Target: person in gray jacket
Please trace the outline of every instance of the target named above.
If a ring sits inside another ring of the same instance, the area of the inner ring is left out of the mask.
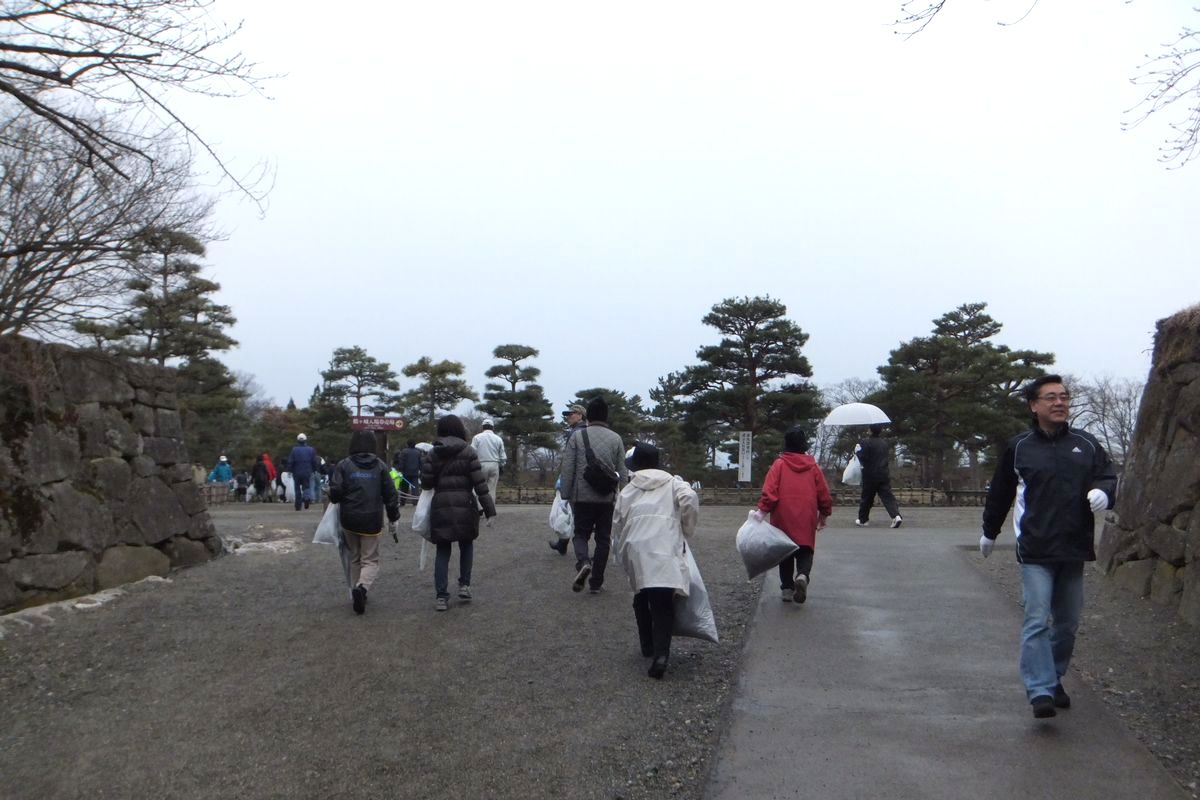
[[[608,407],[603,398],[597,397],[589,402],[586,409],[587,425],[578,429],[565,445],[560,475],[560,488],[562,496],[571,506],[574,517],[574,535],[572,540],[576,561],[576,574],[572,591],[580,592],[587,585],[591,593],[598,593],[602,587],[611,545],[611,534],[616,493],[620,486],[628,480],[624,449],[620,436],[608,427]],[[587,448],[591,448],[597,467],[609,477],[610,486],[597,486],[584,475],[588,472]],[[589,540],[595,534],[595,552],[589,555]]]

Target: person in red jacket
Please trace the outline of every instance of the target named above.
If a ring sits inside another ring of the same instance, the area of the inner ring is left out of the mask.
[[[755,515],[760,521],[769,514],[773,526],[785,532],[800,548],[778,565],[783,601],[803,603],[806,598],[815,549],[816,532],[823,528],[832,511],[832,498],[824,477],[814,458],[806,453],[808,444],[806,435],[802,428],[794,426],[785,433],[785,449],[771,466],[764,480],[761,495]]]

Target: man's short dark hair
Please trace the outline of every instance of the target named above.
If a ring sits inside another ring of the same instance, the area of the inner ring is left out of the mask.
[[[1042,387],[1048,384],[1064,384],[1061,376],[1054,374],[1047,374],[1039,377],[1029,383],[1024,387],[1023,392],[1024,399],[1028,403],[1032,403],[1037,400]]]

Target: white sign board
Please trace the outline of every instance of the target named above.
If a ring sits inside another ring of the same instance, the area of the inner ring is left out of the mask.
[[[738,482],[751,482],[752,440],[752,431],[740,431],[738,435],[739,439],[738,462]]]

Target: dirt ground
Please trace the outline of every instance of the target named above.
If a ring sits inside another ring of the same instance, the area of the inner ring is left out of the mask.
[[[638,647],[627,582],[614,566],[600,595],[570,592],[574,561],[550,551],[543,506],[503,506],[497,524],[477,542],[473,602],[433,612],[432,565],[418,569],[419,538],[384,541],[382,572],[363,617],[353,615],[333,549],[308,543],[320,513],[270,505],[216,507],[213,520],[236,551],[216,562],[80,603],[0,618],[0,768],[7,798],[160,796],[165,798],[278,797],[701,798],[736,679],[743,641],[760,587],[748,582],[731,540],[747,509],[706,506],[694,545],[723,641],[675,640],[670,671],[662,682],[649,679]],[[1200,765],[1200,633],[1177,621],[1173,612],[1119,593],[1100,576],[1088,576],[1088,603],[1074,666],[1184,785],[1195,794]],[[1017,599],[1019,582],[1008,531],[990,560],[962,552]],[[913,509],[907,515],[911,526],[971,530],[978,526],[978,509]],[[847,527],[851,510],[838,508],[831,527]]]

